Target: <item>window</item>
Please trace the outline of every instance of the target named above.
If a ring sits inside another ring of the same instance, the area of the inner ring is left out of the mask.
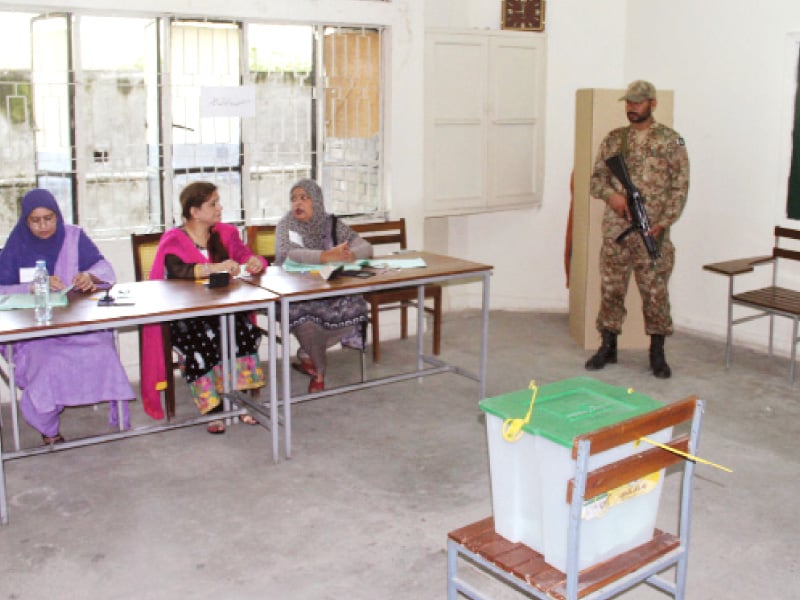
[[[0,144],[0,239],[5,239],[16,220],[18,200],[30,187],[39,186],[53,190],[68,221],[82,224],[92,235],[110,237],[180,224],[179,192],[186,183],[201,178],[219,185],[226,222],[273,223],[287,211],[289,185],[301,177],[312,177],[321,182],[329,209],[341,214],[381,213],[384,204],[381,192],[382,144],[382,34],[381,29],[162,18],[127,18],[63,14],[2,13],[0,68],[0,129],[5,143]]]

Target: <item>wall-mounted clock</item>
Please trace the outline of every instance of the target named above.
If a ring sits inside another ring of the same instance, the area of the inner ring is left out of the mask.
[[[502,7],[502,29],[525,31],[543,31],[545,20],[545,0],[503,0]]]

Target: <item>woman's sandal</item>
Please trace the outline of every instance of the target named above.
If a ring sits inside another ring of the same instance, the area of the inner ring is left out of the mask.
[[[257,420],[252,416],[248,414],[243,414],[239,416],[239,418],[240,422],[247,425],[257,425],[259,424]]]
[[[324,391],[325,387],[324,379],[319,381],[314,377],[312,377],[309,384],[308,393],[314,393]]]
[[[65,441],[65,438],[59,433],[54,436],[50,437],[42,434],[42,438],[45,445],[52,445],[57,443],[61,443]]]
[[[207,432],[211,434],[224,434],[226,430],[225,426],[224,421],[220,420],[216,420],[208,423],[207,428]]]
[[[310,360],[306,360],[300,359],[299,362],[295,362],[291,363],[292,368],[304,374],[312,377],[316,376],[317,372],[313,364]]]

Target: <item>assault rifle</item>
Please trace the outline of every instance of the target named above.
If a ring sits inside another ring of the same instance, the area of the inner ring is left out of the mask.
[[[621,242],[625,237],[634,232],[639,233],[651,258],[654,262],[660,255],[656,241],[650,233],[651,226],[644,206],[645,200],[638,188],[634,185],[628,173],[624,159],[621,154],[616,154],[605,161],[612,173],[622,184],[626,191],[628,211],[630,215],[631,225],[616,238],[616,242]]]

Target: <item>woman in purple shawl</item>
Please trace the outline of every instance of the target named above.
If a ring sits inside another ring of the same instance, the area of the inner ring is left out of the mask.
[[[65,441],[59,432],[60,413],[66,407],[109,401],[109,425],[118,426],[117,401],[122,401],[123,426],[129,428],[128,400],[135,397],[116,350],[112,331],[88,333],[36,339],[12,344],[16,383],[23,390],[20,400],[20,409],[26,421],[41,433],[45,444]],[[10,234],[0,256],[0,294],[30,293],[32,284],[28,275],[38,260],[45,259],[50,277],[50,289],[57,292],[72,284],[77,292],[88,293],[96,291],[98,283],[113,284],[114,270],[80,227],[65,223],[55,199],[49,191],[35,188],[23,197],[20,219]]]

